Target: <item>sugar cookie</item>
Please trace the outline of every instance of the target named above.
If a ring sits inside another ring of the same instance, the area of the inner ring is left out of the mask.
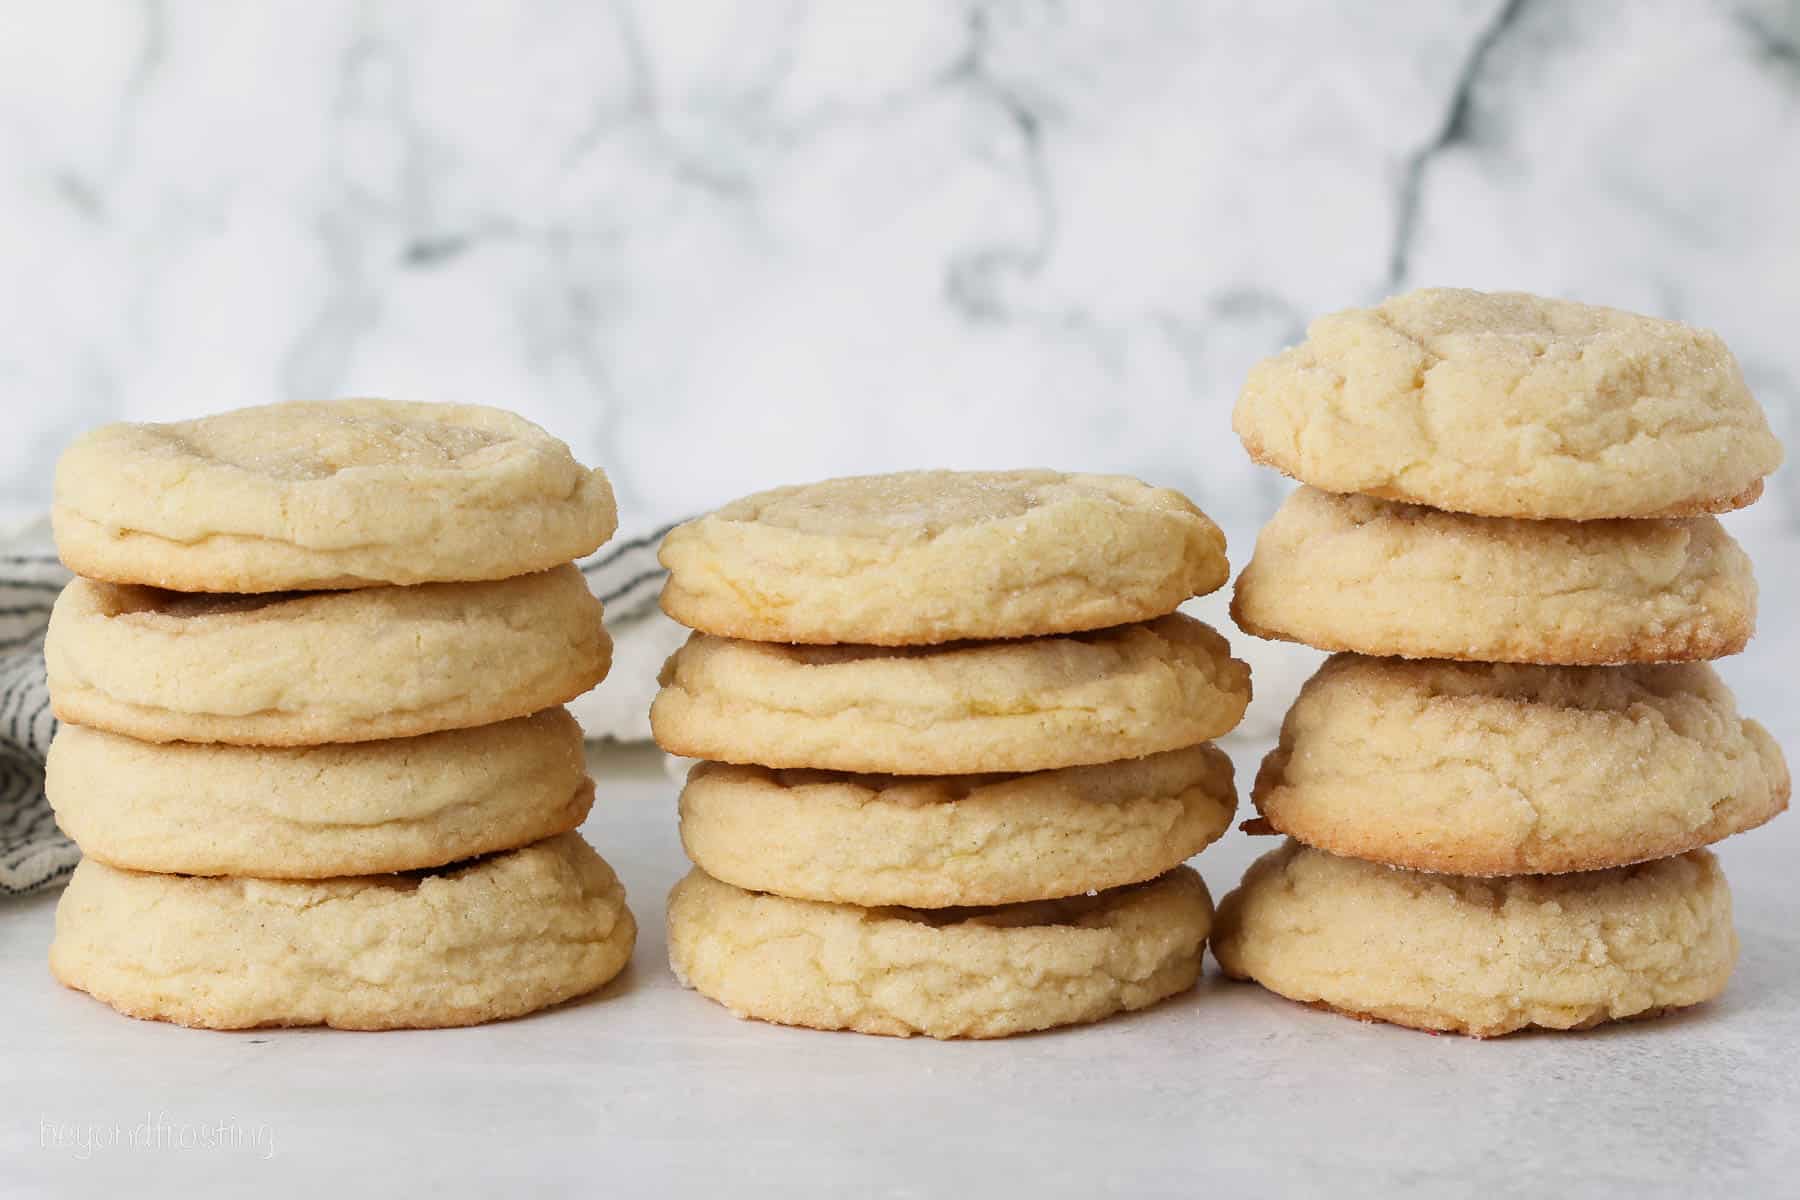
[[[1592,870],[1670,856],[1760,825],[1787,808],[1791,781],[1779,748],[1760,725],[1740,718],[1730,691],[1705,664],[1600,668],[1523,667],[1373,659],[1341,654],[1329,660],[1301,691],[1255,783],[1254,802],[1275,829],[1334,853],[1426,870],[1468,875],[1502,875]]]
[[[1305,342],[1255,366],[1234,412],[1234,427],[1253,458],[1327,491],[1359,493],[1481,515],[1538,518],[1676,517],[1726,511],[1754,501],[1783,455],[1732,354],[1715,334],[1672,321],[1524,294],[1427,289],[1390,299],[1376,308],[1343,311],[1314,321]]]
[[[1195,744],[1225,733],[1239,722],[1251,696],[1248,667],[1230,656],[1226,640],[1200,621],[1176,614],[1150,622],[1073,635],[929,648],[770,645],[697,634],[667,661],[650,718],[657,742],[672,753],[727,762],[897,774],[943,774],[1040,770],[1115,761]]]
[[[680,800],[682,841],[691,860],[714,878],[750,890],[819,901],[932,908],[959,905],[992,905],[1061,897],[1140,882],[1169,871],[1217,839],[1228,827],[1235,808],[1231,761],[1218,748],[1205,744],[1123,762],[1020,775],[876,776],[705,763],[692,768]]]
[[[68,724],[59,729],[47,758],[45,788],[60,825],[88,856],[120,868],[166,873],[306,879],[430,868],[575,830],[590,810],[594,787],[586,775],[581,728],[565,709],[553,708],[530,717],[410,738],[299,748],[249,747],[176,742],[155,744]]]
[[[1471,516],[1303,487],[1291,495],[1260,533],[1254,555],[1237,580],[1231,614],[1240,627],[1257,636],[1367,654],[1553,664],[1591,664],[1711,659],[1739,652],[1755,629],[1756,589],[1749,559],[1716,519],[1531,521]]]
[[[607,864],[576,834],[567,834],[440,872],[365,876],[305,882],[175,876],[122,871],[90,858],[80,863],[58,906],[49,964],[60,982],[90,993],[126,1015],[219,1029],[322,1024],[351,1030],[459,1026],[519,1016],[597,989],[619,972],[629,959],[637,931],[619,882]]]
[[[60,595],[53,610],[44,650],[54,711],[64,720],[151,741],[175,740],[265,745],[307,745],[398,737],[495,722],[559,705],[586,691],[605,676],[611,651],[599,604],[574,566],[499,581],[246,596],[191,595],[76,578]]]
[[[742,1016],[795,1025],[898,1036],[995,1037],[1084,1022],[1148,1006],[1191,987],[1197,978],[1213,907],[1203,882],[1184,866],[1149,883],[1089,896],[988,909],[870,909],[750,893],[693,871],[670,894],[668,913],[671,964],[680,981]]]
[[[1213,951],[1228,975],[1253,980],[1290,999],[1417,1028],[1493,1037],[1529,1027],[1573,1029],[1699,1004],[1722,993],[1738,954],[1729,891],[1713,855],[1703,850],[1639,865],[1583,874],[1479,880],[1411,871],[1335,856],[1291,842],[1259,859],[1219,908]]]
[[[924,471],[840,479],[762,492],[678,527],[665,538],[659,557],[671,571],[661,599],[665,612],[682,623],[711,634],[772,642],[901,645],[1074,632],[1158,617],[1224,584],[1228,574],[1224,538],[1218,527],[1181,494],[1124,477],[1033,470],[997,472]]]
[[[53,520],[58,551],[72,571],[93,578],[194,592],[256,592],[495,579],[541,571],[591,552],[616,528],[615,501],[604,473],[581,467],[564,444],[520,416],[485,407],[359,399],[267,405],[171,424],[111,424],[87,433],[66,450],[57,466]]]

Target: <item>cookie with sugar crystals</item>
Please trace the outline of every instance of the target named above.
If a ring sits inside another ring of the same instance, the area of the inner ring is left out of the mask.
[[[541,571],[594,551],[616,528],[615,502],[605,474],[579,465],[566,445],[517,415],[486,407],[358,399],[251,407],[173,424],[111,424],[86,433],[66,450],[57,465],[53,522],[59,552],[69,568],[86,577],[193,592],[256,592],[497,579]]]
[[[1080,1023],[1146,1007],[1190,988],[1198,978],[1213,906],[1204,884],[1191,868],[1182,867],[1147,883],[1089,896],[1000,907],[943,909],[865,908],[752,893],[713,879],[697,869],[676,885],[668,901],[668,934],[671,965],[679,981],[744,1017],[784,1024],[895,1036],[923,1033],[936,1038],[990,1038]]]
[[[1740,652],[1754,631],[1757,591],[1749,558],[1716,519],[1537,521],[1480,517],[1303,487],[1294,492],[1261,530],[1252,559],[1238,577],[1231,611],[1238,626],[1258,636],[1374,655],[1571,665],[1712,659]]]
[[[1062,897],[1145,881],[1181,864],[1225,833],[1236,807],[1231,761],[1214,746],[1204,744],[1121,762],[1020,775],[876,776],[705,763],[693,767],[680,797],[681,836],[689,858],[712,877],[751,890],[797,898],[875,906],[935,907],[1000,904]]]
[[[1326,491],[1363,494],[1481,515],[1530,518],[1680,517],[1728,511],[1755,501],[1783,454],[1730,351],[1716,335],[1681,323],[1567,301],[1522,294],[1428,288],[1314,321],[1305,342],[1253,367],[1234,413],[1233,426],[1253,458]]]
[[[564,708],[552,708],[533,716],[413,737],[311,747],[259,747],[179,742],[155,744],[70,724],[62,724],[47,755],[45,789],[60,826],[89,856],[120,868],[164,873],[306,879],[430,868],[532,842],[577,828],[591,808],[595,788],[586,773],[581,727]]]
[[[318,1025],[363,1030],[460,1026],[515,1017],[594,991],[618,974],[629,960],[637,931],[622,887],[610,867],[577,835],[571,833],[439,871],[302,881],[187,877],[120,870],[90,858],[79,864],[58,906],[49,963],[56,978],[131,1016],[215,1029]]]
[[[659,558],[670,571],[661,606],[675,620],[708,633],[752,640],[793,643],[932,644],[964,639],[1007,638],[1088,630],[1163,616],[1189,598],[1220,588],[1228,577],[1224,536],[1215,524],[1180,493],[1123,477],[1036,470],[961,472],[939,470],[838,479],[758,493],[676,528],[663,541]]]
[[[666,662],[650,719],[657,743],[674,754],[741,764],[916,775],[1045,770],[1121,760],[1198,744],[1229,731],[1239,722],[1251,697],[1249,669],[1231,656],[1225,639],[1200,621],[1175,613],[1154,621],[1077,634],[938,647],[788,646],[695,635]]]
[[[610,666],[611,643],[602,625],[602,609],[578,570],[567,564],[549,571],[493,582],[433,584],[326,592],[215,596],[75,579],[54,605],[44,650],[54,712],[64,720],[145,740],[271,745],[311,745],[400,737],[490,723],[529,714],[567,702],[600,682]]]
[[[1338,654],[1303,687],[1258,775],[1252,798],[1271,827],[1333,853],[1430,871],[1482,876],[1587,871],[1675,855],[1761,825],[1787,808],[1791,784],[1781,750],[1760,724],[1740,717],[1730,692],[1709,665],[1681,664],[1601,668],[1514,666],[1378,659]]]
[[[1531,1027],[1566,1030],[1656,1014],[1709,1001],[1723,991],[1738,955],[1729,890],[1714,855],[1704,850],[1633,866],[1570,875],[1475,879],[1411,871],[1335,856],[1291,842],[1259,859],[1220,904],[1213,940],[1214,955],[1228,975],[1257,982],[1282,996],[1369,1020],[1488,1037]]]

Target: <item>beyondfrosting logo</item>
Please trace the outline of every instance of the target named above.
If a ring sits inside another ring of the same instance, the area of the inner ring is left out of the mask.
[[[246,1125],[228,1117],[212,1123],[178,1121],[160,1111],[131,1126],[116,1122],[79,1122],[53,1121],[40,1115],[40,1145],[41,1149],[66,1151],[82,1161],[107,1151],[169,1151],[250,1153],[271,1160],[275,1153],[274,1127],[264,1124]]]

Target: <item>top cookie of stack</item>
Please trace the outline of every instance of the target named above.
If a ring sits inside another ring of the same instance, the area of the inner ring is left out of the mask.
[[[1265,825],[1298,841],[1266,857],[1221,909],[1220,961],[1289,996],[1405,1023],[1488,1034],[1534,1025],[1564,1028],[1695,1003],[1722,989],[1735,953],[1726,890],[1705,845],[1765,822],[1786,807],[1790,782],[1779,750],[1703,661],[1740,651],[1754,630],[1756,590],[1748,558],[1712,515],[1753,502],[1782,454],[1727,347],[1713,334],[1675,322],[1529,295],[1429,289],[1317,320],[1304,343],[1256,366],[1233,419],[1250,455],[1303,481],[1264,529],[1236,587],[1232,615],[1246,631],[1338,652],[1302,690],[1252,791]],[[1604,928],[1638,928],[1645,945],[1590,955]]]
[[[677,888],[670,906],[671,961],[684,980],[743,1014],[799,1024],[940,1036],[991,1036],[1083,1020],[1151,1003],[1193,982],[1211,907],[1201,883],[1178,865],[1224,831],[1235,805],[1228,760],[1205,742],[1235,726],[1249,698],[1248,673],[1216,632],[1174,609],[1227,579],[1223,534],[1183,496],[1126,478],[1041,472],[933,472],[836,480],[756,494],[672,531],[663,545],[665,611],[698,631],[667,663],[651,720],[658,743],[674,753],[711,760],[693,769],[681,800],[683,842],[699,869]],[[778,953],[787,931],[831,937],[857,930],[858,950],[828,976]],[[1044,961],[1060,962],[1064,986],[1046,985]]]
[[[191,592],[253,593],[502,579],[543,571],[590,553],[612,535],[617,523],[613,495],[604,473],[581,466],[563,443],[517,415],[486,407],[358,399],[266,405],[175,424],[113,424],[96,429],[70,446],[58,463],[53,521],[59,553],[70,569],[87,578]]]
[[[574,831],[593,803],[578,724],[559,706],[600,682],[611,662],[599,604],[570,560],[601,545],[617,524],[605,474],[580,466],[562,443],[516,415],[475,407],[353,400],[258,407],[170,425],[107,425],[77,440],[58,464],[53,522],[62,559],[79,574],[54,606],[45,651],[51,700],[62,725],[50,750],[45,787],[61,824],[85,853],[60,907],[51,964],[59,977],[130,1013],[210,1026],[323,1023],[361,1028],[455,1024],[513,1015],[595,988],[624,964],[635,932],[616,878]],[[343,970],[346,939],[371,969]]]

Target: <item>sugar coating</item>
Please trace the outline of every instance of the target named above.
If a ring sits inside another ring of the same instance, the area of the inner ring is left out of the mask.
[[[1723,991],[1738,954],[1729,890],[1713,854],[1701,850],[1636,866],[1580,874],[1479,880],[1404,870],[1337,856],[1291,842],[1261,857],[1220,905],[1212,949],[1224,970],[1287,997],[1369,1019],[1488,1038],[1530,1027],[1576,1029],[1702,1003]]]
[[[53,607],[45,648],[50,695],[59,718],[145,740],[304,746],[405,736],[503,721],[565,703],[605,678],[612,654],[600,607],[578,570],[567,564],[549,571],[498,581],[240,597],[192,596],[76,578]]]
[[[1217,526],[1181,494],[1124,477],[1028,470],[1001,472],[924,471],[840,479],[758,493],[676,528],[664,539],[659,558],[671,571],[661,599],[665,612],[686,625],[715,635],[779,642],[902,645],[1073,632],[1158,617],[1226,581],[1225,539]]]
[[[1303,688],[1258,776],[1252,798],[1274,829],[1333,853],[1462,876],[1588,871],[1679,854],[1762,824],[1787,808],[1791,784],[1781,751],[1760,724],[1740,718],[1730,691],[1707,664],[1642,665],[1610,668],[1513,666],[1374,659],[1345,653],[1329,660]]]
[[[220,1029],[322,1024],[347,1029],[383,1029],[466,1025],[514,1017],[593,991],[617,974],[629,960],[637,929],[613,870],[576,834],[566,834],[445,871],[304,881],[185,877],[119,870],[91,858],[79,864],[58,906],[49,965],[57,978],[131,1016]]]
[[[47,755],[45,789],[62,829],[81,846],[84,855],[121,868],[168,873],[302,879],[431,868],[576,829],[591,808],[594,787],[586,775],[581,727],[565,709],[553,708],[534,715],[468,729],[348,744],[287,748],[176,742],[157,744],[69,724],[61,725]]]
[[[1178,615],[1087,633],[988,643],[959,643],[943,647],[787,646],[695,635],[666,662],[651,716],[653,734],[662,748],[684,756],[744,764],[897,774],[957,774],[993,771],[1031,771],[1115,761],[1197,744],[1225,733],[1239,722],[1250,699],[1249,667],[1230,656],[1227,641],[1200,621]]]
[[[605,474],[579,465],[566,445],[515,414],[483,407],[361,399],[267,405],[171,424],[111,424],[87,433],[68,448],[58,463],[52,516],[59,552],[70,568],[87,577],[194,592],[252,592],[499,579],[543,570],[594,551],[616,528],[616,506]]]
[[[1258,636],[1374,655],[1573,665],[1713,659],[1740,651],[1754,631],[1757,591],[1749,559],[1715,518],[1573,521],[1485,518],[1302,487],[1293,493],[1260,532],[1255,553],[1236,583],[1231,613],[1240,627]]]
[[[1234,411],[1233,426],[1253,458],[1326,491],[1363,494],[1481,515],[1535,518],[1675,517],[1726,511],[1752,502],[1783,455],[1729,350],[1715,334],[1672,321],[1519,293],[1426,289],[1390,299],[1375,308],[1345,310],[1314,321],[1305,342],[1254,366]]]
[[[675,886],[668,901],[670,964],[680,981],[744,1017],[795,1025],[888,1035],[987,1038],[1085,1022],[1149,1006],[1194,985],[1213,908],[1204,884],[1192,870],[1183,866],[1147,884],[1072,899],[990,908],[930,910],[855,907],[751,893],[694,871]]]
[[[1067,896],[1140,882],[1170,871],[1218,838],[1228,827],[1236,806],[1230,759],[1210,743],[1121,762],[1020,775],[893,776],[864,775],[704,763],[692,768],[680,799],[682,841],[691,859],[710,875],[740,887],[798,898],[876,906],[934,907],[1003,904]]]

